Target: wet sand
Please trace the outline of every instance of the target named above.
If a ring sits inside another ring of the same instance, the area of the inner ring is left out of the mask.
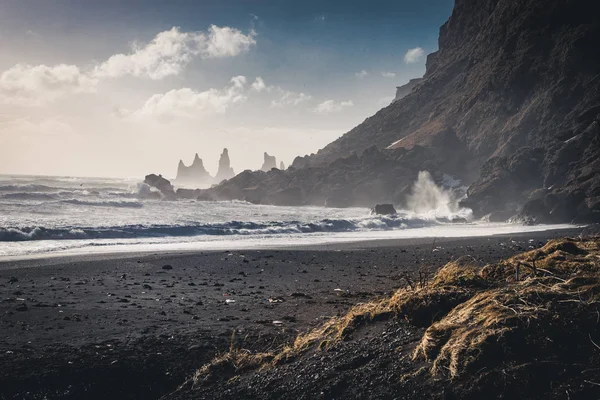
[[[461,256],[469,255],[482,265],[542,245],[550,238],[579,234],[581,230],[564,230],[461,239],[410,239],[338,244],[290,249],[185,253],[99,255],[0,262],[0,399],[17,398],[157,398],[173,389],[202,364],[230,345],[234,331],[234,341],[248,347],[275,346],[335,315],[342,314],[353,304],[386,295],[407,283],[405,277],[424,267],[433,269]]]

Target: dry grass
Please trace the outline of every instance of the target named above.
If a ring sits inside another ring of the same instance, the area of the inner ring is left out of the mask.
[[[294,342],[275,353],[251,353],[247,351],[231,349],[200,369],[193,378],[193,383],[210,382],[215,373],[230,378],[243,371],[269,367],[292,360],[310,350],[326,349],[333,346],[359,327],[372,321],[396,317],[405,318],[414,325],[428,328],[413,355],[413,359],[431,362],[431,375],[454,378],[483,366],[489,367],[522,356],[526,359],[559,344],[568,349],[569,334],[575,326],[587,335],[597,334],[600,315],[600,238],[553,240],[540,249],[517,255],[501,262],[480,268],[466,257],[449,263],[437,271],[431,279],[414,283],[407,288],[401,289],[389,298],[355,305],[344,316],[332,318],[321,326],[297,337]]]
[[[229,379],[244,371],[255,369],[267,362],[271,361],[274,357],[273,353],[268,352],[262,353],[254,353],[248,350],[242,349],[232,349],[218,356],[209,363],[197,370],[191,380],[193,386],[209,383],[217,379]]]
[[[472,372],[484,367],[489,368],[510,360],[533,358],[547,346],[552,348],[549,352],[554,353],[559,349],[574,349],[580,344],[573,341],[576,336],[597,334],[600,314],[600,288],[599,239],[583,241],[564,239],[550,242],[543,248],[515,256],[503,262],[483,268],[478,275],[490,285],[490,289],[480,291],[470,299],[452,310],[448,315],[428,328],[412,357],[432,362],[431,373],[455,378],[466,372]],[[521,262],[532,266],[516,280],[515,270]]]

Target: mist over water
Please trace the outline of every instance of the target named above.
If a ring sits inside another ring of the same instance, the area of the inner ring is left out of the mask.
[[[66,251],[78,253],[90,252],[147,251],[185,249],[202,249],[280,246],[401,237],[455,236],[459,231],[461,236],[489,234],[524,229],[516,225],[496,225],[477,223],[461,223],[460,228],[451,222],[471,220],[470,210],[459,208],[453,192],[437,186],[428,172],[422,172],[415,183],[412,193],[407,200],[408,210],[398,210],[398,214],[393,216],[371,215],[367,208],[282,207],[252,204],[242,201],[205,202],[191,200],[164,201],[158,192],[137,180],[89,178],[55,177],[0,176],[0,257],[25,257],[39,255],[60,254]]]
[[[451,189],[446,189],[437,185],[428,171],[420,171],[412,189],[411,193],[407,198],[407,209],[418,215],[434,217],[440,218],[445,217],[450,219],[455,218],[463,218],[469,221],[472,220],[472,210],[465,208],[460,208],[458,204],[459,200]]]

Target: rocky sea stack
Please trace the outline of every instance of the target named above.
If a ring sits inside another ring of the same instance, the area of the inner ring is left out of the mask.
[[[212,182],[212,178],[208,172],[204,167],[202,159],[200,159],[198,153],[196,153],[192,165],[188,167],[184,164],[182,160],[179,161],[177,172],[176,181],[180,183],[189,184],[203,184]]]
[[[214,179],[216,183],[232,178],[235,174],[233,169],[230,165],[230,160],[227,148],[224,148],[219,160],[218,171]]]
[[[277,168],[277,166],[276,157],[272,156],[270,156],[266,151],[264,154],[264,161],[260,171],[264,171],[267,172],[269,171],[273,168]]]

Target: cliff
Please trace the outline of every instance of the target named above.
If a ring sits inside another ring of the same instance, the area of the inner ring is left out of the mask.
[[[440,29],[439,50],[428,56],[425,76],[406,96],[386,107],[314,155],[297,158],[289,169],[275,181],[257,174],[251,181],[270,194],[293,186],[308,190],[309,186],[327,181],[329,176],[338,176],[341,180],[333,182],[344,193],[357,193],[361,184],[384,166],[366,160],[363,153],[374,146],[380,152],[425,147],[428,159],[416,160],[387,154],[381,158],[395,160],[386,173],[403,169],[435,168],[434,175],[451,171],[464,182],[472,183],[466,203],[473,208],[477,217],[499,209],[538,221],[567,222],[574,220],[600,220],[600,54],[596,47],[600,41],[599,2],[575,0],[457,0],[451,16]],[[359,169],[350,172],[344,169],[346,161],[362,159]],[[526,206],[530,201],[542,207],[539,215],[526,215],[540,207]],[[309,199],[310,204],[322,204],[321,199]],[[353,200],[343,203],[359,204],[366,200]],[[208,195],[228,192],[219,188]],[[388,195],[401,187],[387,189]],[[461,165],[454,165],[459,154]]]

